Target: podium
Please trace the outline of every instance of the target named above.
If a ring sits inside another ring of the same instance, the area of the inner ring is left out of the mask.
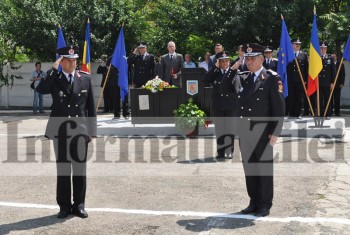
[[[204,68],[183,68],[181,71],[181,82],[182,86],[179,88],[168,88],[156,93],[153,93],[147,90],[140,88],[134,88],[130,89],[131,113],[131,120],[132,124],[147,124],[174,123],[173,112],[175,110],[183,103],[187,103],[190,97],[192,98],[194,103],[208,115],[209,117],[211,112],[210,101],[212,88],[205,88],[203,80],[206,72]]]

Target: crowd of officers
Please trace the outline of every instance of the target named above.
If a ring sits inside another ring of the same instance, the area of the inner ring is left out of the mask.
[[[191,68],[202,67],[208,72],[215,64],[217,60],[216,55],[224,50],[224,46],[218,43],[214,46],[215,54],[210,56],[209,51],[204,55],[205,60],[197,65],[191,59],[191,55],[187,52],[184,59],[182,55],[176,52],[176,46],[174,42],[170,41],[167,47],[169,53],[155,57],[146,50],[148,46],[146,42],[140,42],[128,58],[130,85],[135,88],[140,88],[156,76],[172,85],[181,87],[181,68]],[[306,116],[311,115],[310,107],[302,83],[302,81],[307,89],[308,75],[308,54],[301,50],[301,41],[297,38],[291,41],[292,45],[298,64],[294,60],[289,63],[287,67],[288,85],[288,95],[286,98],[286,111],[285,115],[294,118],[301,119],[301,115]],[[345,77],[344,63],[341,68],[336,84],[334,84],[336,74],[339,64],[336,54],[327,54],[328,42],[321,42],[320,46],[322,57],[323,68],[319,75],[319,103],[321,117],[323,116],[331,91],[331,87],[335,86],[331,102],[327,112],[326,117],[333,115],[340,116],[340,105],[341,89],[344,85]],[[104,113],[113,112],[115,118],[120,118],[121,113],[123,117],[128,118],[130,114],[128,108],[127,99],[122,103],[118,100],[119,95],[118,88],[118,71],[112,67],[106,87],[104,91]],[[274,48],[270,46],[266,46],[264,52],[265,59],[262,65],[267,69],[277,72],[277,61],[273,56]],[[242,49],[243,45],[239,45],[235,54],[239,55],[234,60],[230,61],[231,66],[238,61],[242,62],[238,69],[241,71],[248,71],[245,61],[244,52]],[[103,74],[101,87],[103,87],[109,64],[111,58],[109,58],[107,64],[98,68],[97,73]],[[309,97],[315,116],[318,112],[317,97],[315,93]],[[205,83],[205,87],[211,85]]]

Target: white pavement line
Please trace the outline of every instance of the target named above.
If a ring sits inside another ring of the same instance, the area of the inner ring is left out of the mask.
[[[350,225],[350,219],[344,218],[336,218],[314,217],[287,217],[283,218],[273,217],[256,217],[252,215],[234,214],[221,213],[205,212],[181,211],[164,211],[142,210],[130,209],[108,208],[86,208],[87,211],[94,212],[102,212],[117,213],[128,214],[149,215],[164,216],[171,215],[175,216],[196,217],[214,217],[221,218],[242,219],[259,221],[270,222],[275,222],[288,223],[293,221],[303,223],[334,223],[346,225]],[[0,206],[7,207],[24,208],[47,209],[54,209],[56,210],[60,207],[56,206],[39,204],[20,203],[4,202],[0,202]]]

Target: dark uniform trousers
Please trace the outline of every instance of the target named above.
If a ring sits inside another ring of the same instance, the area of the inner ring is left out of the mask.
[[[232,70],[230,69],[227,70],[226,74],[222,74],[221,70],[214,66],[205,74],[204,82],[213,86],[213,88],[211,100],[211,104],[213,108],[213,120],[215,129],[217,148],[217,154],[223,156],[226,152],[226,155],[230,155],[234,152],[235,126],[235,120],[237,105],[237,94],[232,84],[232,80],[234,75]]]
[[[42,93],[47,94],[51,94],[53,101],[53,107],[46,129],[45,136],[53,141],[54,149],[56,158],[57,176],[57,190],[56,198],[61,210],[69,211],[72,207],[84,209],[86,189],[86,164],[89,136],[94,137],[97,131],[96,126],[96,112],[91,78],[85,74],[80,74],[74,71],[74,85],[69,83],[63,72],[58,72],[55,68],[47,72],[47,77],[41,81],[37,88]],[[73,184],[73,206],[71,200],[71,176]]]
[[[319,82],[319,88],[320,106],[321,116],[323,116],[327,105],[328,100],[330,96],[331,89],[331,85],[334,81],[336,73],[334,59],[330,56],[327,55],[322,58],[323,67],[321,71],[318,76]],[[330,104],[327,110],[326,116],[331,116],[332,110],[332,104],[330,101]]]
[[[263,69],[254,83],[254,74],[249,76],[241,77],[241,82],[243,89],[239,94],[238,104],[238,115],[237,128],[240,141],[239,142],[243,164],[245,175],[247,192],[250,198],[250,205],[254,205],[260,209],[269,209],[272,207],[273,193],[273,148],[269,143],[269,135],[273,135],[278,136],[282,129],[284,113],[284,101],[283,94],[277,90],[280,79],[275,72],[269,71]]]
[[[301,115],[301,111],[304,103],[304,113],[307,114],[309,109],[309,105],[306,99],[306,95],[303,86],[302,81],[306,82],[308,75],[308,65],[307,54],[303,52],[299,52],[299,54],[297,58],[300,70],[302,76],[301,80],[299,72],[298,67],[295,62],[296,61],[292,61],[287,65],[288,87],[288,95],[286,99],[286,114],[293,117],[297,117]]]
[[[62,140],[54,140],[54,149],[56,158],[57,178],[57,188],[56,197],[57,203],[61,209],[65,210],[69,210],[72,208],[71,197],[71,175],[73,175],[72,179],[73,187],[73,207],[81,207],[81,209],[84,209],[85,202],[86,188],[86,164],[88,145],[86,138],[80,137],[82,138],[74,138],[70,141],[66,139]]]

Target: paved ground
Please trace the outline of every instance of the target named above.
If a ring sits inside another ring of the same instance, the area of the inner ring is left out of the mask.
[[[57,209],[55,203],[56,172],[51,143],[42,136],[47,122],[47,115],[35,116],[26,114],[18,115],[2,113],[0,117],[0,202],[0,234],[292,234],[296,233],[337,234],[350,234],[350,168],[349,121],[346,117],[347,128],[345,138],[333,140],[294,138],[280,138],[275,148],[275,193],[274,204],[270,216],[262,219],[237,213],[248,204],[238,146],[236,146],[234,159],[218,162],[212,158],[215,149],[214,138],[208,137],[195,139],[153,138],[148,140],[110,137],[99,137],[91,144],[88,165],[88,188],[86,202],[89,214],[88,220],[71,216],[64,220],[56,219]]]

